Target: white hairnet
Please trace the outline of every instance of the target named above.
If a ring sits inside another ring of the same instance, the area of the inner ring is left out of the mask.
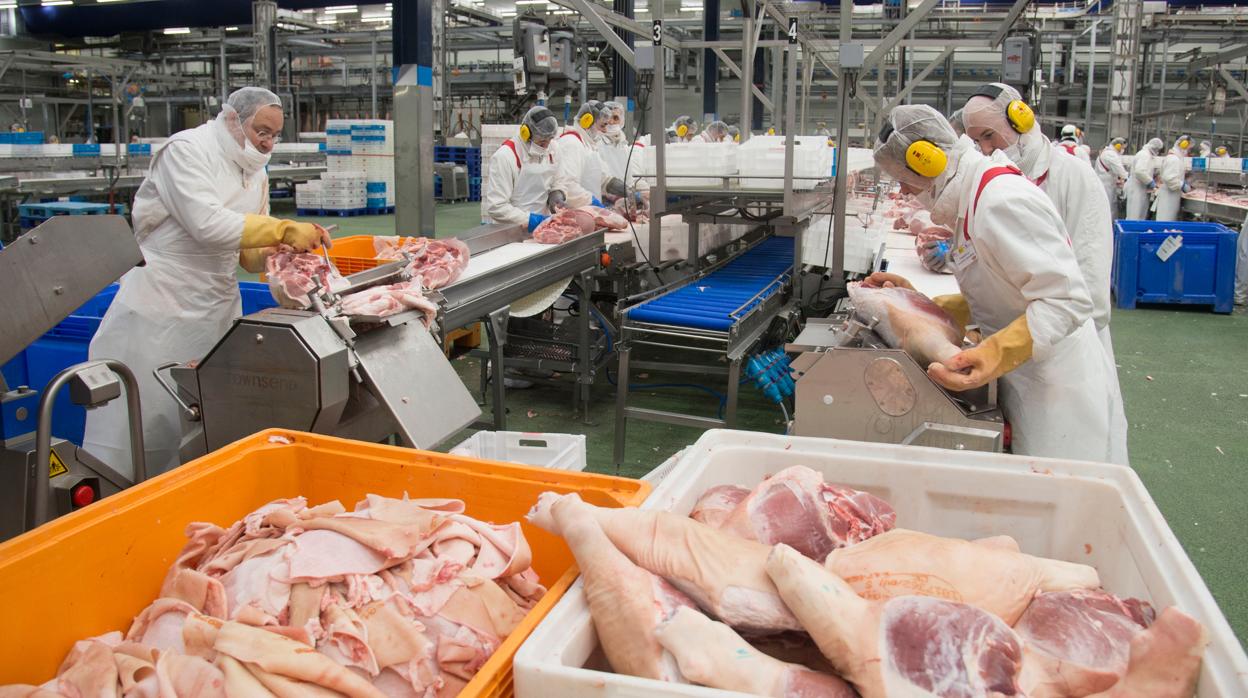
[[[608,101],[604,103],[604,107],[609,115],[619,116],[620,122],[623,123],[626,115],[626,110],[624,104],[616,101]]]
[[[1115,137],[1110,141],[1110,145],[1114,145],[1121,144],[1125,147],[1127,142],[1125,138],[1119,137]]]
[[[1066,124],[1061,130],[1060,134],[1062,139],[1077,139],[1078,135],[1078,130],[1076,126],[1072,124]]]
[[[532,139],[548,140],[554,138],[558,128],[558,120],[548,107],[538,105],[531,108],[522,119],[522,124],[529,127]]]
[[[1010,146],[1015,144],[1020,136],[1009,123],[1007,116],[1007,109],[1010,103],[1016,100],[1022,101],[1021,94],[1013,87],[1000,83],[992,83],[993,87],[1000,88],[1000,93],[994,98],[978,95],[971,97],[962,110],[962,120],[966,128],[986,128],[1002,135]]]
[[[945,117],[932,107],[925,105],[903,105],[894,108],[889,114],[874,150],[875,163],[893,177],[915,189],[926,190],[933,186],[935,178],[923,176],[912,170],[906,163],[906,153],[912,143],[927,140],[947,152],[952,149],[958,138]]]
[[[1152,138],[1146,146],[1149,151],[1155,155],[1161,155],[1164,149],[1164,142],[1159,138]]]
[[[269,106],[283,107],[280,98],[269,90],[257,87],[243,87],[230,94],[225,105],[234,110],[238,115],[241,122],[245,122],[252,117],[262,108]]]
[[[949,118],[949,123],[958,136],[965,134],[965,126],[963,120],[963,109],[958,109],[951,114]]]
[[[716,141],[721,141],[728,137],[729,133],[727,124],[725,122],[716,120],[707,125],[705,132],[710,139]]]

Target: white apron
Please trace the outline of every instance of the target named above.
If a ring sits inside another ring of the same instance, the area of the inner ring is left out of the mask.
[[[518,208],[534,213],[546,213],[547,198],[552,188],[555,170],[552,156],[548,154],[537,162],[529,161],[523,163],[518,173],[512,193],[512,204]]]
[[[181,435],[179,406],[156,381],[152,371],[163,362],[201,360],[241,314],[241,302],[236,275],[239,251],[199,245],[164,208],[158,200],[136,197],[134,213],[136,231],[147,266],[134,268],[122,277],[120,288],[89,348],[90,360],[109,358],[120,360],[133,371],[138,381],[142,407],[147,476],[151,477],[178,466]],[[226,208],[242,214],[267,212],[267,175],[262,171],[244,179],[241,169],[229,161],[205,128],[175,134],[174,139],[190,141],[202,149],[205,157],[221,159],[213,164],[223,171],[216,181],[217,191]],[[120,398],[103,407],[88,411],[84,441],[86,450],[126,476],[133,478],[125,402]],[[161,166],[160,153],[151,166]]]
[[[1089,319],[1073,333],[1057,343],[1045,359],[1032,358],[1000,379],[1000,403],[1012,427],[1014,454],[1127,464],[1126,426],[1115,368]],[[954,274],[971,310],[973,321],[981,327],[985,336],[995,333],[1027,311],[1027,305],[1016,287],[998,271],[983,249],[974,251],[974,240],[993,235],[1010,235],[1013,231],[976,230],[973,209],[985,184],[1006,169],[988,160],[975,171],[972,204],[963,223],[970,253],[953,259]]]
[[[1181,191],[1173,191],[1163,184],[1158,189],[1155,206],[1156,215],[1155,219],[1159,221],[1175,221],[1179,220],[1179,212],[1181,204]]]

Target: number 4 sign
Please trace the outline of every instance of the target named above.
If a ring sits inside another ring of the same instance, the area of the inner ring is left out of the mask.
[[[788,44],[798,44],[798,20],[795,16],[788,18],[788,29],[787,33],[788,39]]]

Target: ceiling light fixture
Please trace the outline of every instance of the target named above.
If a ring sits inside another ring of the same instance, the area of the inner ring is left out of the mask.
[[[16,9],[16,0],[11,0],[4,2],[0,2],[0,10],[7,9]]]
[[[319,17],[316,20],[318,25],[333,25],[337,23],[337,17],[333,15],[329,15],[325,16]]]
[[[72,5],[74,0],[42,0],[41,5],[45,7],[52,6],[57,6]]]
[[[230,32],[235,31],[239,31],[239,27],[237,26],[227,26],[224,31]]]
[[[392,18],[387,14],[379,14],[377,15],[363,15],[359,18],[361,22],[389,22]]]
[[[191,32],[190,28],[183,27],[181,28],[167,28],[163,30],[163,33],[167,35],[175,35],[188,34]]]
[[[551,4],[544,0],[516,0],[514,4],[518,6],[523,5],[546,5]]]
[[[105,4],[126,1],[124,0],[96,0],[97,5],[98,4]]]
[[[359,12],[357,5],[349,5],[347,6],[330,6],[325,8],[324,11],[327,14],[347,14]]]

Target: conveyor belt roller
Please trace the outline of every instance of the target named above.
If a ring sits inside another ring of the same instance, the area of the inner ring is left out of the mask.
[[[727,331],[748,311],[779,290],[783,285],[777,281],[793,266],[794,245],[793,238],[771,236],[719,269],[686,285],[625,310],[629,319],[635,321],[715,331]]]

